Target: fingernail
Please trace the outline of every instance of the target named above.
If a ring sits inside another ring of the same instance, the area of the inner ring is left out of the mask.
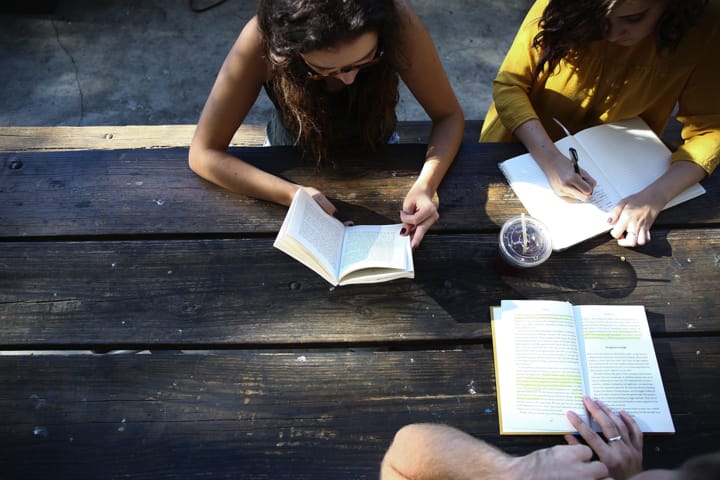
[[[400,234],[402,235],[406,234],[407,230],[404,226],[402,229],[401,227]]]
[[[607,223],[611,224],[612,222],[612,217],[608,217],[607,219]]]

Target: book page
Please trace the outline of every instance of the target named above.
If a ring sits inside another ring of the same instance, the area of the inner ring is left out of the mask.
[[[591,154],[597,166],[609,180],[622,198],[641,191],[664,174],[669,169],[671,152],[641,118],[630,119],[592,127],[577,133],[575,137]],[[669,202],[666,208],[704,193],[705,189],[698,184],[691,187]]]
[[[587,419],[582,401],[584,388],[575,321],[571,305],[565,302],[545,301],[503,301],[499,310],[495,310],[492,324],[498,388],[498,399],[501,433],[506,434],[540,433],[544,432],[561,433],[575,431],[566,416],[567,410],[573,410],[585,420]]]
[[[562,198],[556,195],[542,170],[529,153],[501,162],[500,167],[514,191],[530,215],[538,219],[548,227],[551,233],[554,250],[561,250],[594,236],[610,230],[611,226],[607,222],[608,214],[621,199],[620,195],[614,190],[605,177],[602,171],[595,166],[590,156],[573,137],[566,137],[555,143],[561,151],[568,155],[571,146],[578,151],[579,163],[598,183],[589,202],[576,202]]]
[[[410,236],[400,236],[401,224],[392,225],[365,225],[346,227],[341,263],[339,269],[341,278],[350,272],[361,269],[371,269],[375,268],[394,269],[405,271],[408,267],[408,262],[412,257],[410,243]]]
[[[345,227],[339,220],[327,214],[308,193],[300,188],[295,196],[274,245],[321,275],[331,283],[336,284]]]
[[[575,306],[576,316],[581,319],[582,329],[581,337],[583,341],[587,375],[590,396],[600,400],[615,411],[623,409],[630,413],[644,432],[674,432],[674,430],[644,309],[642,306]]]

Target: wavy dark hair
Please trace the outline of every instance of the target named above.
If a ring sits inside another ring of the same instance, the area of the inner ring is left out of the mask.
[[[386,142],[395,129],[396,123],[395,108],[399,99],[398,71],[405,65],[399,41],[400,19],[394,0],[261,0],[257,12],[265,53],[272,67],[273,77],[271,81],[285,126],[301,145],[312,154],[319,166],[329,164],[328,156],[332,149],[343,141],[331,108],[329,96],[321,82],[308,79],[308,67],[299,54],[342,44],[368,32],[377,32],[383,49],[382,61],[357,74],[355,82],[347,87],[349,113],[361,130],[360,135],[364,144],[371,147]]]
[[[537,77],[547,68],[552,71],[562,59],[573,59],[588,43],[603,39],[607,30],[607,18],[612,9],[623,0],[550,0],[540,21],[540,31],[533,40],[533,47],[541,49],[540,59],[534,72]],[[699,21],[709,0],[666,0],[667,4],[664,12],[660,18],[655,29],[658,53],[674,51],[688,30]]]

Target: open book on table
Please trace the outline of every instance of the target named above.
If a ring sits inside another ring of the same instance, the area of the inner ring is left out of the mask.
[[[341,221],[325,212],[305,190],[298,189],[274,243],[275,247],[286,253],[316,272],[333,285],[340,285],[383,282],[399,278],[414,278],[414,270],[410,237],[400,235],[401,224],[345,226]]]
[[[610,212],[623,198],[638,192],[650,185],[668,170],[670,163],[670,151],[641,118],[636,118],[592,127],[572,135],[565,131],[568,135],[555,143],[559,150],[569,158],[570,148],[575,148],[578,154],[579,166],[585,170],[596,180],[597,184],[589,201],[582,203],[569,202],[554,193],[544,173],[529,153],[514,157],[500,163],[499,167],[529,214],[543,222],[551,231],[553,250],[562,250],[587,239],[610,230],[612,226],[606,222]],[[670,201],[665,209],[706,193],[700,184],[695,184]]]
[[[497,389],[500,434],[561,434],[575,431],[565,414],[571,409],[587,422],[588,416],[582,401],[583,394],[601,401],[614,411],[625,410],[632,415],[643,432],[675,433],[645,313],[644,306],[607,306],[595,305],[573,306],[566,302],[539,300],[503,301],[499,307],[491,307],[491,320]],[[600,430],[595,423],[591,422],[591,427]]]

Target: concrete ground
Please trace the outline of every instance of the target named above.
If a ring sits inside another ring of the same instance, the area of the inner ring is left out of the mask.
[[[190,3],[198,7],[216,1],[144,0],[60,0],[51,14],[0,14],[0,126],[191,124],[196,122],[221,63],[245,22],[253,15],[257,4],[256,0],[228,0],[216,8],[198,14],[191,10]],[[491,83],[531,0],[410,0],[433,37],[451,82],[468,119],[482,119],[491,101]],[[408,91],[403,89],[398,112],[399,120],[426,120],[427,116]],[[265,123],[272,105],[263,92],[246,121],[252,123]]]

